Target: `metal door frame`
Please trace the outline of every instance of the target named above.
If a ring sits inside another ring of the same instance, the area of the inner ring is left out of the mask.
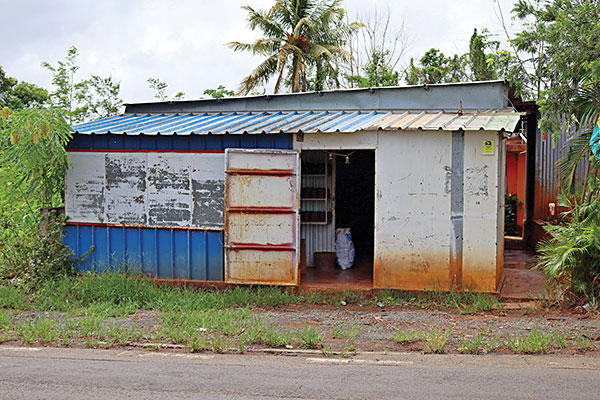
[[[300,151],[296,150],[264,149],[247,149],[227,148],[225,152],[225,180],[224,203],[224,276],[225,282],[231,283],[292,286],[298,286],[300,278],[300,172],[301,164]],[[229,207],[230,191],[229,184],[231,175],[293,176],[295,185],[295,199],[293,208],[273,207]],[[230,245],[228,228],[229,224],[229,216],[231,212],[238,213],[246,212],[260,214],[294,214],[294,223],[293,242],[292,246],[286,246],[267,244],[242,244]],[[246,280],[242,281],[230,278],[229,263],[229,252],[236,249],[243,249],[267,251],[294,251],[293,280],[289,282],[269,282],[258,280]],[[235,169],[229,168],[229,157],[231,153],[295,155],[295,170]]]

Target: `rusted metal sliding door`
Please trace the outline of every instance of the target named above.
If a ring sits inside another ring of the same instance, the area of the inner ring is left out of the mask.
[[[299,152],[290,150],[260,150],[226,149],[225,212],[225,278],[227,282],[234,283],[289,285],[298,285],[299,276]]]

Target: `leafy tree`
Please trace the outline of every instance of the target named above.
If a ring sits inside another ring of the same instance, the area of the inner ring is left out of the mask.
[[[514,38],[509,37],[517,64],[510,71],[516,77],[508,75],[522,96],[536,101],[540,107],[541,117],[539,126],[545,136],[550,132],[556,137],[560,134],[575,132],[568,141],[568,153],[557,165],[568,193],[573,194],[577,189],[576,171],[582,165],[581,161],[587,159],[590,152],[590,141],[593,126],[598,118],[600,106],[600,24],[600,5],[599,1],[583,0],[573,1],[557,0],[541,2],[520,0],[515,6],[513,12],[522,23],[523,28]],[[591,179],[598,174],[598,160],[591,158],[585,174]],[[589,186],[587,177],[583,183],[584,187],[580,197],[580,202],[585,201],[585,191]]]
[[[41,108],[29,108],[12,111],[6,107],[1,110],[0,127],[0,188],[0,204],[4,210],[16,204],[24,202],[29,212],[34,212],[40,207],[49,207],[62,204],[64,178],[69,162],[65,147],[71,137],[71,129],[69,125],[62,117],[61,113],[55,109]]]
[[[233,91],[226,89],[224,85],[219,85],[217,89],[208,89],[204,90],[203,94],[208,95],[212,98],[217,98],[230,97],[234,95],[235,94]]]
[[[165,92],[168,86],[165,82],[160,81],[160,79],[156,78],[149,77],[147,80],[148,83],[150,88],[155,91],[154,97],[159,100],[162,101],[166,100],[167,97]]]
[[[28,82],[18,82],[18,80],[7,75],[2,67],[0,65],[0,108],[4,107],[8,107],[15,110],[27,107],[38,107],[44,104],[48,101],[48,94],[46,90]]]
[[[155,91],[154,97],[161,101],[165,101],[167,98],[166,91],[169,85],[159,79],[150,77],[147,80],[149,87]],[[173,96],[173,100],[181,100],[185,96],[185,92],[179,91]]]
[[[83,98],[86,108],[85,119],[96,119],[108,117],[119,113],[123,101],[120,97],[120,82],[115,82],[111,77],[103,78],[97,75],[91,75],[90,78],[84,81],[87,89]]]
[[[558,0],[544,2],[519,0],[513,11],[523,24],[523,29],[511,41],[521,61],[520,68],[526,78],[521,84],[521,92],[532,94],[539,104],[542,117],[539,127],[546,132],[557,132],[574,122],[580,123],[597,115],[600,99],[600,10],[600,2],[592,0],[578,0],[574,1]]]
[[[82,121],[87,113],[84,102],[87,90],[87,84],[83,81],[75,82],[75,76],[80,67],[77,64],[78,51],[76,47],[72,46],[67,50],[67,54],[65,60],[58,61],[56,67],[45,61],[41,62],[43,67],[53,73],[52,83],[54,86],[54,90],[50,92],[50,99],[52,106],[63,111],[67,122],[71,124]]]
[[[419,61],[419,66],[415,65],[414,59],[411,58],[410,64],[405,73],[405,79],[408,85],[425,84],[431,84],[464,81],[467,77],[467,71],[466,69],[467,61],[465,56],[455,55],[451,57],[447,57],[438,49],[432,48],[425,53]]]
[[[0,110],[0,280],[9,280],[18,282],[28,288],[32,288],[42,281],[57,275],[73,272],[76,260],[72,259],[73,251],[63,243],[63,219],[49,211],[48,218],[44,218],[40,208],[64,205],[63,193],[64,178],[69,162],[65,147],[71,136],[71,129],[58,110],[51,108],[37,108],[31,107],[11,111],[7,106]]]
[[[412,85],[421,84],[446,83],[454,82],[490,80],[507,78],[516,61],[509,51],[500,49],[500,42],[492,39],[492,35],[485,29],[480,33],[475,28],[469,42],[469,51],[464,54],[446,57],[440,50],[432,48],[424,54],[416,66],[414,59],[411,60],[409,65],[405,72],[405,79],[407,83]]]
[[[348,38],[359,26],[355,24],[346,24],[343,19],[345,12],[341,6],[341,0],[279,0],[267,11],[256,10],[249,6],[242,6],[248,13],[248,22],[251,30],[260,29],[265,36],[252,43],[232,42],[227,44],[235,51],[247,51],[266,58],[242,81],[239,93],[248,93],[254,88],[268,82],[271,77],[277,77],[274,89],[275,94],[285,85],[293,92],[306,91],[309,83],[308,73],[313,68],[317,77],[316,87],[323,87],[329,78],[337,82],[337,64],[350,60],[350,54],[343,48]]]
[[[42,66],[53,73],[52,83],[54,87],[49,96],[52,106],[56,109],[61,110],[69,124],[81,122],[87,119],[100,118],[118,113],[121,102],[120,96],[120,83],[114,81],[112,77],[104,78],[94,74],[90,78],[83,80],[76,80],[76,75],[80,67],[77,63],[78,53],[77,47],[73,46],[68,49],[65,60],[58,61],[55,67],[46,61],[42,62]]]
[[[568,153],[558,164],[566,192],[559,199],[559,204],[570,209],[563,216],[563,224],[547,227],[555,237],[539,246],[540,262],[546,273],[564,283],[572,294],[582,294],[584,300],[597,307],[600,294],[599,252],[600,248],[600,164],[597,158],[590,155],[592,130],[600,114],[600,2],[593,0],[576,0],[530,1],[520,0],[512,11],[522,22],[523,30],[510,40],[518,65],[511,71],[519,74],[520,79],[513,79],[521,95],[537,101],[541,114],[539,125],[543,133],[552,132],[554,136],[569,132]],[[583,160],[588,161],[583,182],[577,182],[575,173]]]
[[[477,29],[474,29],[469,45],[468,62],[471,72],[472,78],[477,81],[489,80],[493,80],[503,75],[502,71],[498,71],[502,53],[499,53],[499,42],[494,40],[489,40],[490,36],[488,32],[484,29],[482,34],[478,34]],[[492,52],[485,53],[488,48]]]
[[[363,68],[364,75],[358,75],[348,76],[347,80],[358,87],[374,87],[395,86],[399,84],[400,75],[398,71],[391,70],[385,61],[387,52],[374,51],[369,62]]]

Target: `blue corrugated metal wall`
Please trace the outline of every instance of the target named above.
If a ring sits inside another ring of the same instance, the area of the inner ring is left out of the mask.
[[[126,267],[140,269],[145,274],[165,278],[204,280],[223,280],[223,245],[222,232],[218,231],[125,227],[81,225],[66,225],[64,240],[74,251],[78,257],[83,254],[93,245],[95,250],[80,264],[80,270],[113,271]]]
[[[66,225],[64,240],[75,252],[77,257],[83,254],[93,245],[94,251],[80,266],[80,270],[91,270],[109,271],[121,268],[124,265],[142,269],[143,273],[162,278],[223,281],[224,277],[223,266],[223,231],[156,228],[85,225]],[[151,136],[138,135],[134,136],[107,134],[101,135],[89,135],[75,134],[67,149],[105,150],[223,150],[227,148],[272,149],[292,149],[292,134],[227,135]]]

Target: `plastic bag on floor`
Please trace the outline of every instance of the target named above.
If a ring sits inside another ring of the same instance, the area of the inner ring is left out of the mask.
[[[350,232],[350,228],[338,228],[336,231],[336,253],[337,261],[341,269],[344,270],[351,268],[354,262],[355,250]]]

